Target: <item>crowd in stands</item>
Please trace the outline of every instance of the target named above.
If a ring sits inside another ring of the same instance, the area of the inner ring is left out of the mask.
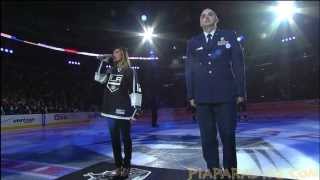
[[[73,112],[86,111],[97,111],[97,102],[93,102],[90,98],[93,94],[94,82],[89,79],[79,77],[75,77],[67,72],[57,72],[56,70],[48,71],[42,69],[32,68],[28,67],[28,71],[24,66],[13,65],[7,65],[2,70],[1,116],[2,115],[27,114]],[[81,74],[75,74],[79,76]]]

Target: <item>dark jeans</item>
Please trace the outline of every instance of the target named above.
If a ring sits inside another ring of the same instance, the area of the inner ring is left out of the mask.
[[[208,168],[220,168],[219,159],[219,152],[218,150],[219,146],[217,138],[217,129],[223,146],[223,168],[237,168],[236,147],[235,139],[236,117],[236,103],[220,103],[218,104],[197,104],[197,112],[196,110],[197,120],[199,123],[201,138],[203,155],[206,162]]]
[[[108,123],[112,144],[114,158],[116,167],[120,168],[121,167],[129,168],[131,165],[132,150],[131,129],[131,124],[129,120],[112,119],[108,119]],[[124,158],[122,157],[121,144],[121,138],[124,145],[124,152],[125,156]]]

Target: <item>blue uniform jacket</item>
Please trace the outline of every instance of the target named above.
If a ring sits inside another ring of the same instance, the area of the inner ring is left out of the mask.
[[[205,36],[203,33],[193,37],[188,41],[187,48],[187,56],[185,64],[185,74],[188,99],[195,99],[195,103],[217,103],[230,102],[234,101],[237,96],[245,97],[245,78],[243,52],[241,47],[237,39],[235,32],[217,29],[210,44],[207,44]]]

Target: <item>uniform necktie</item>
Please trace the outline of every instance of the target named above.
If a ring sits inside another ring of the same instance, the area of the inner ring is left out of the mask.
[[[209,44],[212,40],[212,34],[208,34],[207,37],[207,44]]]

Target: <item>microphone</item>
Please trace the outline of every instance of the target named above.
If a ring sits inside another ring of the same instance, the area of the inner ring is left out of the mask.
[[[96,58],[101,61],[103,61],[107,63],[113,63],[113,60],[112,55],[106,54],[98,56]]]

